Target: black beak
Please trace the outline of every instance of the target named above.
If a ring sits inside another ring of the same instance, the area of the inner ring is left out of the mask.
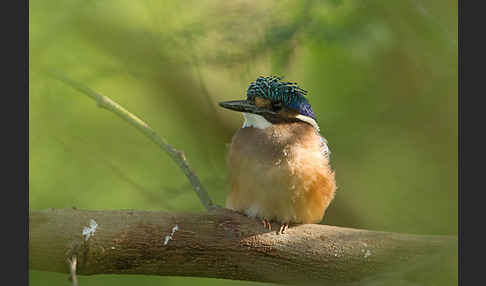
[[[224,108],[240,112],[250,112],[257,107],[253,105],[246,100],[232,100],[234,101],[229,101],[219,102],[219,105]]]
[[[235,111],[241,112],[252,113],[262,115],[275,115],[275,112],[272,111],[264,108],[258,107],[246,100],[232,100],[234,101],[230,101],[218,102],[221,107]]]

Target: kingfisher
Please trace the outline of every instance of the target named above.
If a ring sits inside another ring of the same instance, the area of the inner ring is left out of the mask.
[[[335,174],[330,165],[330,151],[327,140],[321,134],[314,113],[306,96],[307,91],[301,88],[294,82],[282,81],[283,77],[271,76],[261,76],[249,85],[246,94],[246,99],[218,102],[221,107],[242,113],[245,121],[242,126],[233,136],[229,150],[228,159],[230,186],[225,207],[262,220],[263,226],[271,230],[271,221],[281,224],[276,234],[283,234],[291,224],[300,224],[317,223],[321,221],[327,208],[334,197],[336,189]]]

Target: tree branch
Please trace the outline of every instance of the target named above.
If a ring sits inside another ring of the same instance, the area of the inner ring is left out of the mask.
[[[77,257],[77,275],[110,274],[135,274],[208,277],[292,284],[315,283],[330,285],[345,285],[386,276],[402,279],[412,268],[434,273],[437,269],[444,277],[455,276],[443,270],[444,264],[457,259],[457,238],[448,236],[425,236],[371,231],[312,224],[292,226],[282,235],[278,235],[263,228],[260,222],[226,209],[217,209],[201,213],[176,213],[121,210],[90,211],[69,209],[31,211],[29,218],[29,263],[31,269],[70,273],[65,260],[73,255]]]
[[[97,102],[98,106],[114,113],[121,118],[128,122],[139,130],[149,138],[168,154],[177,164],[189,180],[204,207],[208,210],[215,206],[206,190],[188,164],[184,152],[176,149],[159,136],[157,134],[149,125],[142,120],[108,97],[99,94],[78,82],[76,82],[67,77],[56,72],[52,71],[48,73],[55,78],[67,84],[73,88],[88,96]]]

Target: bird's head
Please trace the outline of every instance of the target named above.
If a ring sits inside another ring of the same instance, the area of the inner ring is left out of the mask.
[[[287,122],[305,122],[311,125],[318,130],[319,130],[314,114],[310,104],[305,96],[307,92],[299,87],[296,83],[281,81],[283,77],[268,76],[270,77],[258,77],[256,81],[252,82],[248,87],[246,100],[237,100],[220,102],[219,106],[236,111],[242,112],[246,119],[244,127],[250,127],[265,128],[273,124],[277,124]]]

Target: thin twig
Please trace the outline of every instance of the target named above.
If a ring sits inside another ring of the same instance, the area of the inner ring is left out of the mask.
[[[73,256],[72,259],[67,258],[68,265],[69,263],[70,271],[71,274],[70,278],[72,282],[73,286],[78,286],[77,276],[76,275],[77,257],[75,256]]]
[[[49,72],[53,77],[65,83],[96,101],[99,107],[109,110],[131,124],[139,130],[165,151],[177,163],[192,185],[201,202],[207,210],[211,209],[214,205],[209,195],[194,172],[190,167],[186,159],[184,152],[176,149],[169,144],[163,139],[157,135],[155,131],[145,122],[111,99],[96,92],[78,82],[73,81],[65,76],[55,72]]]

